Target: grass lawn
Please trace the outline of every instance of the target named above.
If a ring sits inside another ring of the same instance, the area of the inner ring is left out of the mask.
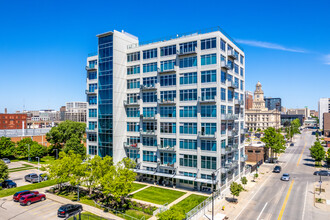
[[[143,184],[137,183],[133,183],[133,186],[131,192],[133,192],[142,188],[146,186],[148,186]]]
[[[42,164],[48,164],[55,160],[54,157],[55,156],[45,156],[41,158],[40,157],[39,163]],[[26,159],[18,159],[10,160],[13,162],[24,161],[30,163],[38,165],[36,164],[38,164],[38,160],[34,159],[36,158],[31,158],[31,161],[29,161],[25,158]]]
[[[173,206],[173,207],[175,206],[177,207],[185,213],[189,212],[191,210],[206,199],[209,197],[193,194],[192,194],[186,198]]]
[[[33,190],[42,188],[54,185],[57,183],[53,180],[48,180],[39,183],[29,184],[24,186],[8,189],[6,189],[0,190],[0,198],[3,197],[9,196],[14,194],[15,193],[19,191],[26,190]]]
[[[156,204],[162,205],[166,203],[168,203],[169,204],[185,194],[185,192],[178,191],[174,190],[166,189],[152,186],[150,187],[145,189],[134,194],[133,193],[133,198],[144,201],[150,202]]]
[[[22,164],[22,167],[20,167],[8,169],[9,172],[16,172],[20,171],[33,169],[37,169],[37,168],[31,165],[26,164]]]
[[[89,212],[82,212],[81,215],[81,220],[100,220],[105,219],[101,217]],[[74,218],[72,217],[70,218],[69,219],[69,220],[73,220]],[[77,217],[78,219],[78,214]]]
[[[145,219],[148,219],[152,216],[150,215],[149,215],[141,211],[135,210],[129,209],[131,210],[128,210],[124,213],[130,216],[134,217],[138,219],[141,219],[144,215]],[[117,214],[117,216],[121,217],[128,220],[129,220],[133,219],[129,217],[121,214]]]

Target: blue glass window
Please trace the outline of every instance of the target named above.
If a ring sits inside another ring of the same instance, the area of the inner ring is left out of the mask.
[[[93,121],[89,121],[89,125],[88,123],[89,127],[88,125],[89,130],[95,130],[97,127],[97,122]]]
[[[157,71],[157,64],[156,62],[154,63],[143,64],[143,73],[152,72]]]
[[[140,79],[129,79],[131,80],[127,80],[127,89],[141,88],[140,87]]]
[[[189,89],[185,90],[180,90],[180,101],[186,101],[197,100],[197,89]]]
[[[127,100],[128,104],[133,103],[137,103],[140,98],[138,93],[130,93],[132,94],[127,94]]]
[[[235,77],[235,79],[234,83],[237,88],[239,88],[239,79]]]
[[[89,148],[89,155],[97,155],[97,146],[89,145],[88,150]]]
[[[167,56],[171,55],[176,54],[176,45],[170,45],[172,46],[168,46],[160,48],[160,50],[161,56]]]
[[[180,139],[180,149],[184,149],[195,150],[197,149],[197,140],[185,139]]]
[[[215,170],[216,168],[216,157],[202,156],[201,157],[201,168],[206,169],[211,169]]]
[[[97,65],[97,60],[93,60],[89,61],[89,68],[95,68]]]
[[[244,68],[240,67],[240,74],[243,78],[244,72],[243,74],[243,69]]]
[[[155,137],[143,137],[142,142],[143,145],[146,146],[157,146],[157,138]]]
[[[215,87],[213,88],[202,88],[201,91],[201,96],[202,100],[214,100],[216,95],[216,89]]]
[[[197,117],[197,106],[184,106],[180,108],[180,117]]]
[[[155,92],[145,92],[142,97],[143,101],[144,102],[148,103],[149,102],[157,102],[157,93]]]
[[[176,117],[176,107],[174,106],[163,106],[161,107],[160,108],[160,116],[163,117]]]
[[[95,71],[91,72],[89,72],[88,75],[89,80],[97,79],[97,72]]]
[[[194,67],[197,66],[197,56],[192,56],[194,57],[189,57],[181,58],[179,62],[180,62],[179,67],[182,68]]]
[[[221,105],[221,111],[220,109],[221,114],[226,114],[226,106],[225,105]]]
[[[127,62],[137,61],[140,60],[140,52],[133,52],[135,53],[131,53],[127,54]]]
[[[216,54],[215,52],[214,54],[210,54],[204,55],[201,56],[201,63],[202,67],[203,65],[207,65],[216,64],[217,63]]]
[[[221,39],[220,43],[220,47],[222,51],[225,51],[226,49],[226,42],[225,41]]]
[[[243,80],[240,80],[240,89],[242,92],[244,88],[244,84]]]
[[[157,162],[157,153],[152,151],[143,151],[143,161],[150,162]]]
[[[142,130],[145,132],[155,132],[157,129],[157,123],[155,122],[143,122],[142,126],[143,126]]]
[[[216,70],[211,70],[207,71],[202,71],[201,74],[201,83],[216,82],[217,75],[216,74]]]
[[[201,123],[201,134],[204,135],[213,135],[216,131],[216,123]]]
[[[234,69],[236,74],[240,73],[239,72],[239,68],[237,64],[234,64]]]
[[[133,159],[133,160],[137,158],[140,158],[139,150],[138,149],[134,149],[128,148],[130,149],[126,149],[126,153],[128,158]]]
[[[89,84],[89,92],[95,92],[95,89],[97,89],[97,84],[95,83],[91,84]]]
[[[197,156],[195,155],[189,155],[183,154],[185,155],[180,155],[183,157],[180,157],[180,166],[193,167],[197,167]]]
[[[170,75],[161,75],[160,78],[160,85],[163,86],[175,86],[176,84],[176,75],[174,74]]]
[[[140,113],[139,108],[128,108],[126,109],[127,117],[140,117]]]
[[[172,148],[176,146],[176,139],[166,138],[160,138],[161,145],[163,148],[166,147],[170,147]]]
[[[94,142],[98,141],[97,140],[97,138],[96,134],[90,134],[92,133],[88,134],[88,140]]]
[[[244,58],[241,54],[240,56],[240,63],[243,64],[244,62]]]
[[[232,101],[233,99],[233,95],[234,97],[233,91],[228,89],[228,101]]]
[[[222,71],[221,72],[221,83],[226,83],[226,74],[227,76],[226,72]]]
[[[88,96],[88,103],[91,105],[96,105],[97,103],[97,97],[95,96]]]
[[[216,141],[205,140],[201,140],[201,150],[210,151],[216,151],[217,147],[216,145]]]
[[[172,90],[168,91],[161,91],[160,94],[160,98],[162,102],[170,101],[174,101],[174,100],[176,97],[176,90]]]
[[[184,123],[180,124],[180,133],[183,134],[197,134],[197,123]]]
[[[157,48],[153,49],[143,51],[143,59],[147,59],[156,58],[157,56]]]
[[[160,152],[160,163],[163,164],[174,164],[176,161],[176,154],[174,153]]]
[[[205,105],[201,106],[201,117],[216,117],[216,106],[214,105]]]
[[[163,133],[171,133],[175,134],[176,132],[176,123],[165,122],[161,122],[160,125],[160,132]]]
[[[192,52],[196,51],[197,43],[197,41],[192,41],[194,42],[181,43],[180,46],[180,53],[183,53]]]
[[[97,109],[89,109],[89,117],[94,118],[98,117],[97,116]]]
[[[216,48],[216,38],[209,38],[211,39],[207,39],[201,40],[201,50],[213,48]]]
[[[190,84],[196,84],[197,82],[197,72],[193,72],[189,73],[184,73],[183,76],[180,77],[180,83],[181,85]]]
[[[157,77],[145,77],[147,78],[143,78],[143,85],[147,87],[155,86],[155,85],[157,82]]]
[[[127,122],[127,131],[138,132],[139,132],[139,123],[137,122]]]
[[[131,66],[127,67],[127,75],[138,74],[140,73],[140,65],[134,65],[136,66]]]
[[[157,113],[157,107],[143,107],[143,116],[146,117],[154,117]]]
[[[221,89],[221,100],[224,101],[226,100],[226,89],[222,88]]]
[[[165,61],[161,61],[161,71],[163,71],[174,70],[175,62],[175,60],[167,60]]]

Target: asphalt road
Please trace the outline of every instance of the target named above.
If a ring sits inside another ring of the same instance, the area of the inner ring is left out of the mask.
[[[272,173],[266,180],[265,184],[258,188],[247,206],[238,215],[235,219],[244,220],[282,220],[307,220],[316,219],[318,220],[329,219],[329,213],[324,212],[315,208],[313,204],[313,184],[319,180],[319,176],[314,176],[313,173],[316,169],[313,167],[314,163],[310,157],[309,148],[315,141],[315,136],[311,136],[311,130],[304,130],[301,135],[297,138],[293,147],[288,147],[285,153],[281,155],[279,164],[282,168],[281,173]],[[283,173],[289,173],[291,177],[291,181],[281,181],[280,178]],[[322,177],[325,178],[330,178],[330,177]]]

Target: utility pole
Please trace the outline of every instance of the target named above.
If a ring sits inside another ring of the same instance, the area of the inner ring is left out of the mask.
[[[28,144],[28,160],[30,163],[30,144]]]
[[[320,178],[319,182],[320,186],[319,191],[319,196],[321,193],[321,183],[322,185],[321,175],[319,173]]]
[[[38,182],[40,182],[39,168],[39,159],[41,158],[37,157],[36,157],[38,160]]]

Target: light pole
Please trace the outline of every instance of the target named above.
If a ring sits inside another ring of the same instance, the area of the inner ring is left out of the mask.
[[[52,150],[57,152],[56,153],[55,159],[58,159],[58,149],[57,149]]]
[[[79,201],[79,188],[80,184],[77,184],[77,201]]]
[[[320,186],[319,191],[319,196],[321,193],[321,183],[322,185],[321,175],[319,173],[320,178],[319,182]]]
[[[38,182],[40,182],[40,178],[39,169],[39,159],[41,158],[37,157],[36,157],[38,160]]]
[[[26,144],[28,145],[28,160],[30,163],[30,144]]]

